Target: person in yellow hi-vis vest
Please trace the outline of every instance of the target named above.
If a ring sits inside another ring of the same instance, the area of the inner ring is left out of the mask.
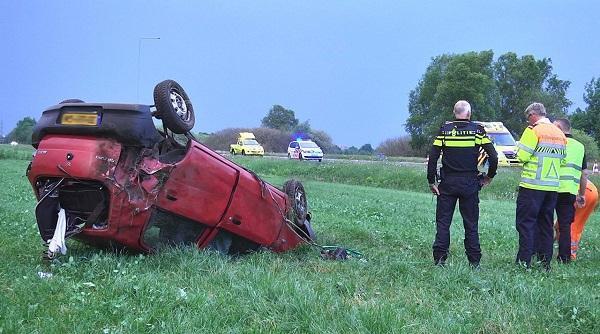
[[[530,267],[532,256],[537,247],[538,260],[542,262],[546,270],[550,270],[553,248],[553,216],[556,203],[560,177],[559,171],[566,155],[566,138],[562,131],[547,119],[544,105],[540,103],[533,103],[526,108],[525,112],[529,126],[524,131],[518,144],[517,157],[523,164],[516,206],[516,228],[519,234],[519,247],[516,259],[517,263]]]
[[[561,167],[559,172],[560,176],[560,186],[558,192],[556,207],[558,234],[559,253],[557,258],[559,262],[568,263],[571,259],[571,225],[574,219],[576,202],[582,206],[585,202],[585,195],[587,178],[586,173],[587,165],[584,145],[572,137],[571,132],[571,125],[568,119],[560,119],[554,120],[554,124],[564,133],[567,138],[566,155],[566,164]]]

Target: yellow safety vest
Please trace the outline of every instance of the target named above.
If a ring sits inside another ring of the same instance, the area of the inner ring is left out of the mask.
[[[566,155],[566,164],[560,168],[559,175],[560,173],[560,186],[558,192],[565,193],[570,193],[574,195],[578,195],[581,175],[582,173],[582,164],[585,151],[584,145],[572,138],[567,138]]]
[[[558,191],[560,183],[560,177],[559,170],[564,163],[564,159],[566,154],[566,137],[559,128],[550,123],[539,123],[525,129],[518,144],[517,157],[523,164],[523,169],[519,186],[530,189],[546,191]]]

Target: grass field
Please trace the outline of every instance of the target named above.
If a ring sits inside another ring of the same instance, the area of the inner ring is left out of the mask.
[[[476,272],[468,267],[462,244],[462,227],[457,215],[452,230],[451,258],[446,268],[432,266],[431,247],[435,227],[434,218],[435,203],[427,190],[422,169],[385,165],[311,164],[295,161],[273,161],[266,159],[242,159],[238,162],[255,170],[269,181],[280,186],[286,178],[296,177],[304,181],[314,218],[313,223],[321,243],[343,245],[361,251],[365,258],[338,262],[321,260],[314,249],[305,247],[283,254],[258,253],[238,258],[231,258],[190,248],[174,249],[150,256],[101,251],[69,240],[69,254],[48,266],[40,260],[42,248],[33,213],[35,201],[24,173],[26,160],[0,160],[0,244],[0,333],[377,333],[597,333],[600,326],[600,231],[597,214],[592,217],[585,234],[578,262],[566,266],[555,264],[550,274],[536,268],[527,271],[513,264],[517,245],[517,236],[514,226],[514,193],[518,173],[504,169],[491,186],[482,192],[480,229],[483,254],[482,269]],[[51,273],[52,278],[39,278],[38,272]]]

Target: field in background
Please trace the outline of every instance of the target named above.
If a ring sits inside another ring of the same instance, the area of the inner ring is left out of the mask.
[[[34,150],[32,146],[30,145],[19,144],[15,146],[8,144],[0,144],[0,160],[4,159],[21,160],[31,160],[32,154]]]
[[[236,158],[237,162],[252,169],[272,183],[281,185],[286,178],[294,177],[304,181],[319,242],[326,244],[340,244],[364,252],[364,258],[338,262],[320,260],[315,250],[306,247],[284,254],[258,253],[238,258],[231,258],[190,248],[175,249],[150,256],[102,251],[70,240],[68,255],[48,266],[39,259],[42,249],[33,213],[35,200],[24,174],[27,160],[0,160],[0,239],[2,254],[0,265],[0,333],[37,333],[92,332],[117,333],[210,332],[243,333],[249,332],[320,333],[360,332],[365,333],[450,333],[595,332],[600,324],[600,228],[597,214],[592,217],[585,234],[579,261],[569,266],[555,265],[548,275],[537,268],[527,271],[513,264],[517,243],[514,221],[514,194],[518,171],[503,169],[491,187],[482,191],[481,212],[482,270],[474,271],[468,267],[462,244],[462,228],[457,216],[452,229],[451,255],[448,268],[439,268],[432,266],[431,249],[435,226],[434,217],[435,203],[425,184],[424,169],[385,164],[316,163],[254,158]],[[53,274],[52,278],[39,278],[38,272]]]

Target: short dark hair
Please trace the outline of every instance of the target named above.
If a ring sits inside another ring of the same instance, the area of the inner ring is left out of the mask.
[[[571,130],[571,125],[569,120],[565,118],[558,118],[554,121],[559,123],[563,131],[570,132]]]

